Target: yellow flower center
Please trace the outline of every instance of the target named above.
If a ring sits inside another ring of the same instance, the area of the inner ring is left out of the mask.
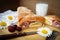
[[[2,26],[6,26],[8,24],[5,22],[0,22],[1,27]]]
[[[8,16],[8,19],[11,20],[14,18],[12,16]]]
[[[42,30],[43,35],[44,34],[47,34],[48,33],[47,30],[43,29],[45,30]]]
[[[0,24],[1,26],[1,21]]]

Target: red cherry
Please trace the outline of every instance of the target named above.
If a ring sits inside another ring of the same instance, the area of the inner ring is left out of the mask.
[[[22,29],[22,27],[17,27],[16,29],[17,31],[21,31]]]
[[[59,20],[59,22],[60,22],[60,21]]]
[[[55,20],[52,20],[53,23]]]
[[[10,32],[14,32],[16,28],[15,27],[10,25],[8,28],[9,33]]]
[[[17,26],[17,25],[13,25],[15,28],[16,30]]]

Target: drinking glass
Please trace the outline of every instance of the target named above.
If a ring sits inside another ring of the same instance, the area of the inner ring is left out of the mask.
[[[43,3],[36,3],[36,15],[44,16],[47,15],[48,5],[49,4]]]

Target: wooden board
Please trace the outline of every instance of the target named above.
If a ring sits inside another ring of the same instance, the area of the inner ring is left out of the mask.
[[[6,39],[9,40],[46,40],[46,37],[43,37],[38,34],[33,34],[35,35],[31,35],[20,37],[15,38],[11,39]],[[22,32],[26,32],[35,31],[39,28],[29,28],[31,29],[26,29],[22,30]],[[7,29],[6,29],[2,31],[0,29],[0,35],[7,34],[11,34],[10,31],[9,33]],[[56,31],[60,32],[60,29],[53,27],[49,26],[45,26],[48,27],[52,30],[56,30]],[[57,36],[56,40],[60,40],[60,36]]]

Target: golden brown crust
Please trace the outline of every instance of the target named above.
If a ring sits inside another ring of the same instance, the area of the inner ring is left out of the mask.
[[[30,21],[39,21],[43,23],[45,22],[45,18],[41,17],[42,16],[32,15],[29,15],[25,16],[22,20],[18,22],[19,24],[19,25],[23,23],[23,22]]]
[[[60,18],[58,16],[54,15],[47,15],[49,16],[45,16],[46,20],[46,22],[45,23],[54,27],[59,28],[60,28]]]
[[[25,7],[19,7],[17,8],[18,16],[18,24],[16,25],[19,25],[23,23],[24,22],[34,20],[35,21],[39,21],[44,23],[45,22],[45,18],[44,18],[40,16],[35,15],[31,10]]]
[[[19,21],[27,15],[34,15],[34,13],[29,9],[25,7],[18,7],[17,9],[18,17],[18,21]]]
[[[60,18],[58,16],[54,15],[49,15],[45,17],[50,18],[54,18],[52,19],[56,20],[60,21]]]

